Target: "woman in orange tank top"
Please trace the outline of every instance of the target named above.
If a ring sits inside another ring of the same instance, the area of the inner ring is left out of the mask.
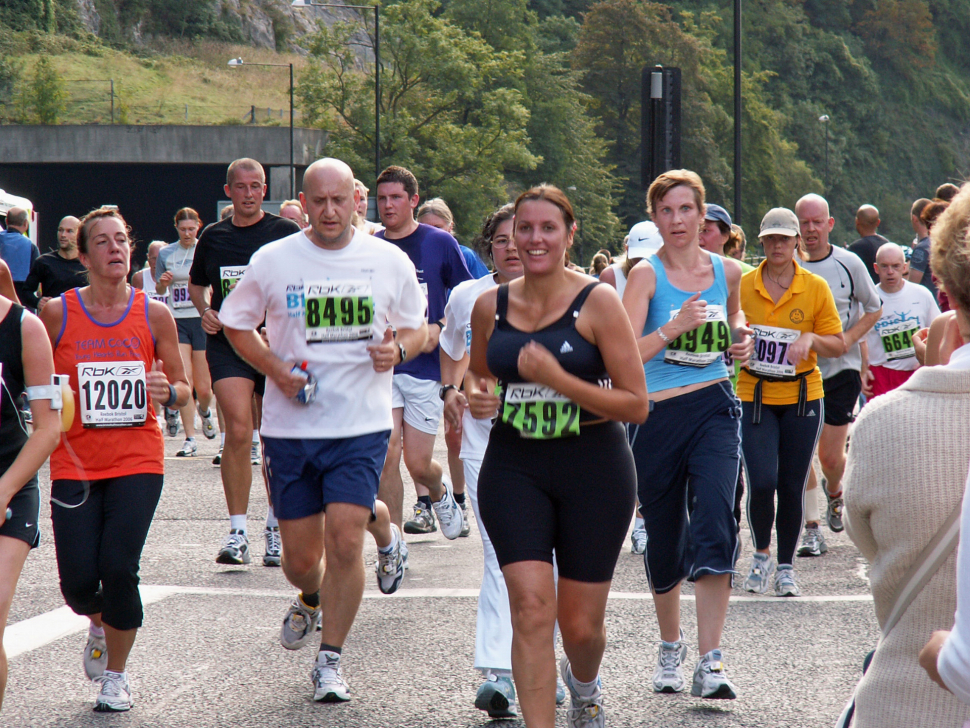
[[[168,308],[127,285],[131,249],[128,226],[115,208],[101,208],[86,215],[78,229],[78,246],[81,262],[88,268],[90,285],[69,291],[45,306],[41,318],[54,347],[55,371],[68,376],[77,404],[72,425],[51,458],[52,518],[61,589],[69,607],[92,620],[83,660],[87,676],[101,685],[94,709],[101,712],[129,710],[132,704],[125,664],[144,614],[138,591],[138,571],[141,552],[161,493],[163,478],[164,444],[154,413],[153,399],[171,407],[183,406],[191,396],[179,354],[176,325]],[[157,361],[164,371],[152,371]]]

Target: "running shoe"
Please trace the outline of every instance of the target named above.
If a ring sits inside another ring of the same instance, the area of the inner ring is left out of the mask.
[[[129,682],[123,677],[115,673],[106,673],[93,679],[100,685],[100,691],[95,701],[94,712],[122,712],[131,709],[133,705]]]
[[[222,564],[238,565],[249,564],[251,561],[248,538],[243,531],[234,529],[230,531],[230,534],[224,538],[222,546],[216,558],[216,562]]]
[[[251,465],[261,465],[262,459],[261,454],[260,443],[254,442],[251,448]]]
[[[466,504],[463,502],[458,504],[461,508],[463,519],[463,526],[459,535],[461,537],[468,537],[470,533],[470,522],[469,518]]]
[[[836,533],[844,531],[843,518],[843,509],[844,505],[843,496],[831,497],[826,490],[826,495],[828,502],[826,513],[826,520],[830,530]]]
[[[403,579],[404,573],[404,565],[401,546],[404,541],[395,523],[390,525],[396,539],[395,547],[387,554],[378,550],[378,559],[375,566],[379,590],[385,594],[391,594],[397,591]]]
[[[571,701],[570,707],[567,712],[567,727],[572,728],[605,728],[605,715],[603,709],[603,701],[600,681],[598,677],[593,695],[588,697],[580,696],[572,686],[572,677],[568,657],[564,655],[560,663],[560,671],[564,682],[569,690]]]
[[[465,524],[463,513],[454,497],[452,485],[447,478],[443,477],[442,482],[445,492],[441,499],[431,505],[441,526],[442,533],[448,540],[453,540],[459,537]]]
[[[321,650],[318,654],[317,661],[312,673],[312,678],[314,685],[314,701],[331,703],[336,702],[346,702],[350,700],[349,687],[343,678],[340,666],[340,655],[329,651]]]
[[[645,553],[647,545],[647,535],[644,526],[635,526],[631,534],[631,553],[637,555],[642,555]]]
[[[176,457],[196,457],[198,449],[194,439],[189,438],[184,441],[182,448],[176,453]]]
[[[221,462],[224,445],[220,445],[218,453],[212,460],[212,465],[217,466],[221,465]]]
[[[321,618],[321,610],[319,606],[311,608],[304,604],[298,594],[293,601],[283,621],[280,636],[281,645],[285,648],[291,650],[297,650],[303,647],[316,630]]]
[[[165,408],[165,415],[169,437],[174,437],[178,434],[179,428],[179,411]]]
[[[702,656],[695,668],[691,693],[695,697],[710,699],[736,699],[736,689],[727,677],[723,663],[720,649],[715,649]]]
[[[820,527],[816,526],[806,526],[803,532],[801,544],[796,553],[800,557],[817,557],[827,552],[828,548],[821,532]]]
[[[437,527],[434,516],[432,511],[424,507],[423,503],[419,501],[413,505],[413,515],[412,519],[404,523],[404,532],[408,534],[425,534],[437,531]]]
[[[215,438],[217,434],[217,430],[212,417],[211,409],[205,412],[202,412],[201,405],[197,403],[197,409],[201,419],[203,435],[208,439],[211,440]]]
[[[281,566],[281,538],[279,528],[274,528],[266,527],[264,531],[265,550],[263,558],[263,565],[277,567]]]
[[[566,697],[565,685],[560,677],[557,677],[556,696],[556,704],[560,705],[564,704]]]
[[[89,631],[87,642],[83,652],[83,663],[86,675],[90,680],[94,680],[101,676],[106,668],[108,659],[106,642],[104,636],[98,636],[92,635]]]
[[[674,693],[682,691],[685,683],[683,671],[683,663],[686,658],[688,650],[681,629],[679,641],[671,643],[661,640],[658,652],[658,658],[653,679],[653,687],[655,692],[662,693]]]
[[[409,550],[407,545],[402,536],[401,541],[401,545],[402,563],[405,570],[409,570]]]
[[[478,689],[474,704],[476,708],[486,712],[490,718],[500,719],[517,717],[515,702],[515,690],[511,676],[497,676],[490,673],[488,678]]]
[[[756,552],[753,556],[749,572],[744,584],[744,589],[749,592],[760,594],[765,593],[770,582],[770,578],[774,568],[774,559],[767,555],[761,554]]]
[[[800,596],[800,590],[796,581],[792,565],[778,565],[776,572],[774,582],[775,595],[779,597],[795,597]]]

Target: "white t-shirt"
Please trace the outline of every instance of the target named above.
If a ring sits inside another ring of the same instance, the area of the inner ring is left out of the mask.
[[[175,318],[199,318],[199,313],[190,299],[188,294],[189,274],[192,265],[197,244],[193,244],[190,248],[183,247],[178,241],[163,248],[159,251],[155,269],[153,279],[159,278],[166,272],[173,273],[173,279],[169,285],[165,294],[170,310]]]
[[[466,353],[470,353],[471,337],[471,317],[473,308],[478,297],[486,291],[497,286],[491,274],[482,278],[463,282],[452,290],[445,310],[446,324],[439,340],[439,344],[443,352],[455,361],[460,361]],[[475,419],[466,408],[462,421],[462,445],[459,458],[464,459],[483,460],[492,424],[488,419],[481,420]]]
[[[895,293],[885,293],[881,284],[876,288],[882,301],[882,315],[867,335],[870,365],[884,367],[900,371],[913,371],[919,366],[912,343],[912,338],[918,330],[929,326],[936,317],[940,315],[940,311],[931,293],[923,286],[904,281],[901,289]]]
[[[270,349],[285,362],[308,362],[308,368],[318,381],[316,399],[308,406],[286,397],[267,376],[261,433],[270,437],[312,439],[346,438],[392,429],[391,400],[392,372],[375,373],[367,346],[381,341],[388,323],[398,328],[418,328],[425,320],[426,300],[420,288],[414,267],[407,255],[394,245],[357,231],[349,244],[337,251],[318,248],[302,231],[261,247],[252,257],[251,263],[218,314],[225,327],[253,330],[265,317]]]

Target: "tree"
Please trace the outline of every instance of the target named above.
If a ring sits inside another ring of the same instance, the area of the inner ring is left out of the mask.
[[[539,160],[530,150],[527,129],[530,115],[520,88],[523,72],[521,52],[497,52],[479,37],[471,35],[437,14],[437,0],[402,0],[383,9],[381,33],[382,69],[381,145],[382,163],[406,166],[418,177],[423,197],[440,196],[448,200],[456,216],[458,236],[468,239],[477,232],[484,215],[507,200],[506,170],[534,168]],[[339,22],[331,27],[322,26],[309,40],[309,67],[301,76],[297,90],[306,122],[330,130],[328,153],[346,160],[365,179],[370,168],[374,143],[374,73],[361,71],[353,46],[361,27]]]
[[[64,82],[47,56],[41,56],[37,62],[29,79],[22,88],[20,101],[27,120],[31,123],[50,125],[57,124],[59,116],[66,108],[67,93]]]

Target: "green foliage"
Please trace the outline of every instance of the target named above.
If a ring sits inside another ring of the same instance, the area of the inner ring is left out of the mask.
[[[80,29],[73,0],[3,0],[0,4],[0,25],[15,30],[37,30],[49,33],[71,33]]]
[[[30,77],[22,86],[19,101],[23,118],[28,123],[51,125],[58,123],[58,118],[65,110],[67,97],[65,83],[47,57],[41,57],[36,64]]]
[[[19,63],[14,59],[5,55],[0,55],[0,102],[5,104],[9,102],[13,96],[16,87],[21,78],[22,70]]]

